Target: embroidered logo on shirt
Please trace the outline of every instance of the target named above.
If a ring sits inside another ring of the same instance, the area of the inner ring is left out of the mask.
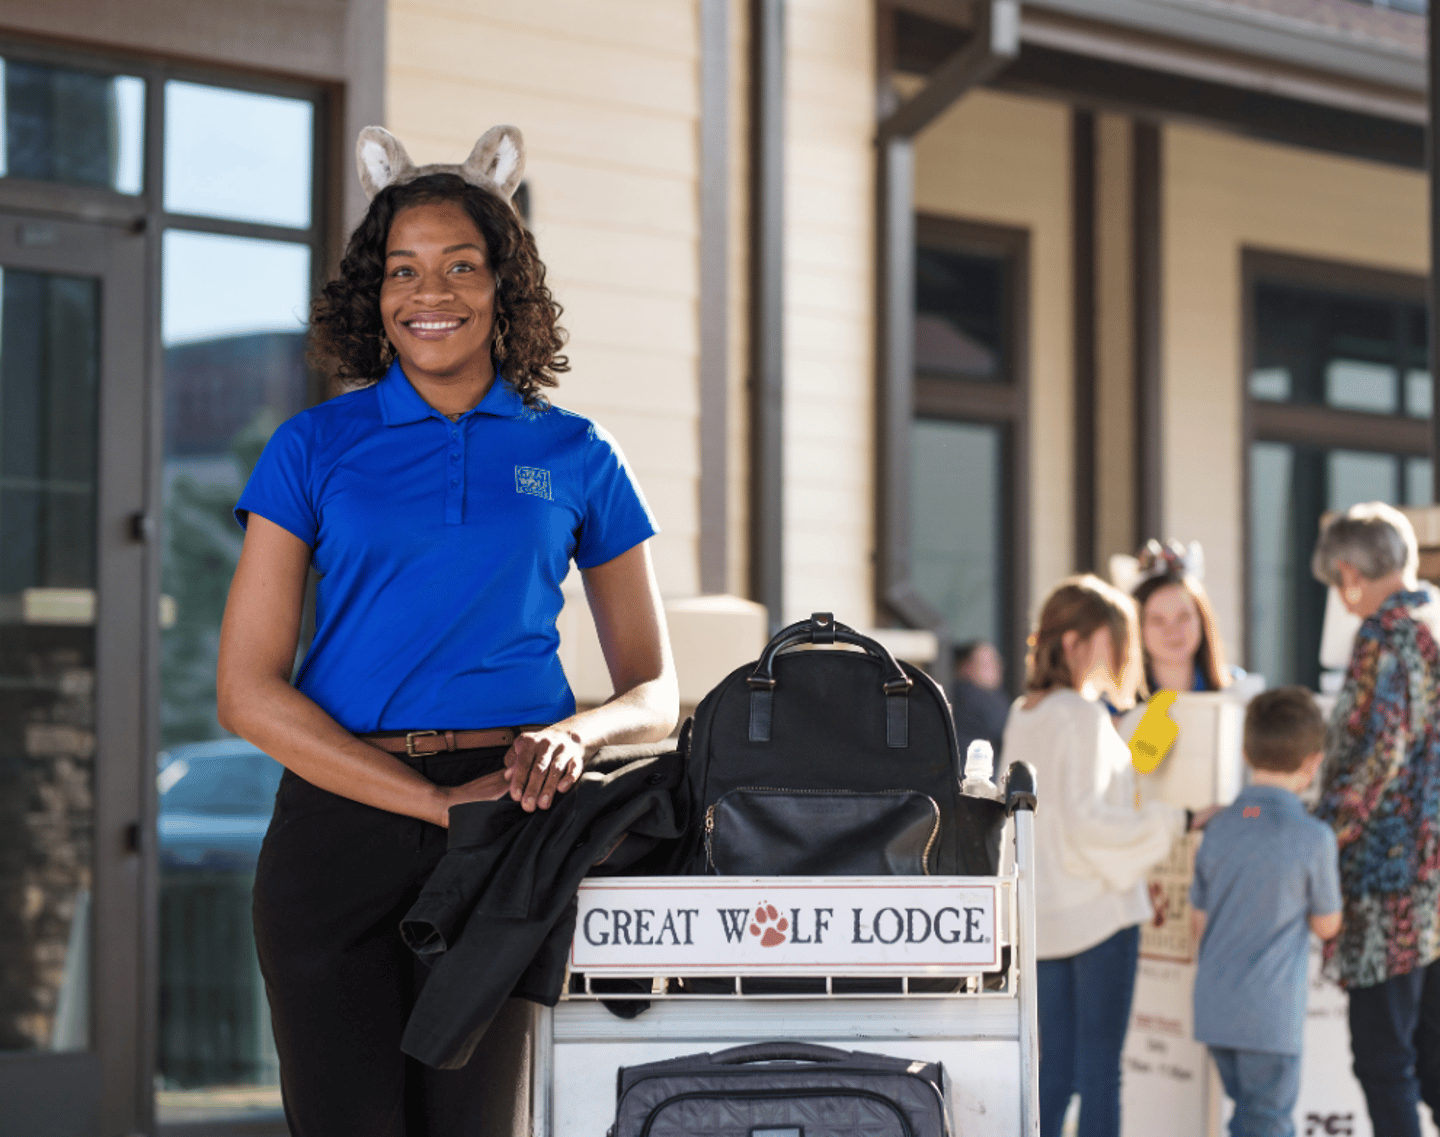
[[[1256,806],[1242,808],[1242,817],[1249,818],[1259,817],[1261,812],[1260,807]]]
[[[516,493],[540,497],[552,501],[551,476],[547,469],[523,466],[515,466]]]

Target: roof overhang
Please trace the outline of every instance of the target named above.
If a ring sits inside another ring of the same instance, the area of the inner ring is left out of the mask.
[[[1218,126],[1255,137],[1417,169],[1424,167],[1425,61],[1405,44],[1366,39],[1241,6],[1246,0],[1026,0],[1022,8],[1019,57],[990,82],[1000,89],[1059,98],[1087,108]],[[894,0],[896,70],[929,74],[968,40],[968,7],[955,0]],[[1319,4],[1339,4],[1369,16],[1369,10],[1344,0],[1314,0]]]
[[[1243,0],[1026,0],[1025,9],[1038,31],[1047,17],[1066,16],[1147,37],[1175,41],[1195,48],[1242,55],[1257,63],[1264,62],[1407,91],[1423,99],[1427,84],[1423,18],[1370,9],[1346,0],[1309,0],[1309,4],[1264,4]],[[1355,14],[1345,21],[1302,18],[1294,13],[1309,7],[1318,16],[1347,9]]]

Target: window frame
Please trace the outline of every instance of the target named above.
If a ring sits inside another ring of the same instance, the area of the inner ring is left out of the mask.
[[[139,611],[157,611],[160,602],[165,434],[164,348],[161,337],[163,233],[172,229],[304,244],[310,249],[310,295],[316,295],[343,244],[342,192],[337,172],[344,168],[343,144],[336,133],[344,118],[342,85],[203,64],[100,47],[69,46],[8,32],[0,35],[0,57],[60,67],[135,76],[145,81],[141,192],[133,195],[105,189],[0,176],[0,210],[48,221],[68,221],[115,228],[144,238],[143,319],[133,333],[143,338],[145,407],[138,413],[145,430],[133,440],[145,476],[145,508],[130,520],[134,538],[145,543],[144,589]],[[301,228],[166,212],[164,207],[165,85],[170,79],[309,101],[314,105],[310,224]],[[159,878],[156,833],[158,809],[152,763],[160,747],[160,632],[158,621],[145,621],[133,650],[141,656],[141,811],[138,846],[143,884],[138,973],[140,1015],[134,1023],[138,1076],[136,1120],[139,1128],[169,1137],[278,1137],[288,1131],[281,1116],[209,1122],[158,1124],[152,1078],[157,1060],[159,959]],[[129,1016],[122,1010],[130,996],[96,987],[91,993],[93,1022]],[[322,375],[310,369],[307,382],[307,404],[319,403],[328,395]],[[102,446],[116,440],[102,422]]]
[[[1274,284],[1389,304],[1428,304],[1427,278],[1421,275],[1347,262],[1327,260],[1247,246],[1241,249],[1242,363],[1239,376],[1241,408],[1241,497],[1243,606],[1240,619],[1245,663],[1251,667],[1251,609],[1254,587],[1251,540],[1252,518],[1251,450],[1256,442],[1270,442],[1328,450],[1349,449],[1388,454],[1402,460],[1409,457],[1431,457],[1432,420],[1399,413],[1389,414],[1256,399],[1250,392],[1250,378],[1258,363],[1257,297],[1260,284]]]
[[[1004,568],[1000,620],[1004,641],[996,645],[1006,659],[1006,684],[1017,690],[1024,676],[1023,648],[1028,631],[1030,557],[1029,416],[1030,233],[1027,229],[978,222],[942,214],[915,213],[915,243],[971,255],[994,257],[1007,261],[1005,331],[1008,339],[1003,356],[1008,370],[1002,381],[978,380],[921,371],[912,365],[908,421],[892,442],[898,451],[881,468],[905,473],[882,478],[877,531],[902,534],[903,548],[877,551],[877,602],[913,624],[933,630],[941,640],[941,666],[954,646],[942,615],[918,591],[912,577],[911,542],[911,476],[913,457],[910,425],[920,417],[1001,427],[1001,563]]]

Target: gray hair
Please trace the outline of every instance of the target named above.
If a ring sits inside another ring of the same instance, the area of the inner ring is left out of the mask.
[[[1400,510],[1379,502],[1356,504],[1330,521],[1323,529],[1313,555],[1311,565],[1315,578],[1326,585],[1339,585],[1340,577],[1337,565],[1342,561],[1353,567],[1367,580],[1378,580],[1401,570],[1407,584],[1413,584],[1418,568],[1418,544],[1412,525]]]

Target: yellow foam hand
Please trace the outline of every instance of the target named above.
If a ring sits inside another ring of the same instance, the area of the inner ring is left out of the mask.
[[[1149,702],[1145,712],[1136,728],[1129,744],[1134,767],[1140,774],[1148,774],[1155,770],[1169,753],[1179,733],[1179,727],[1169,716],[1170,708],[1180,693],[1173,690],[1162,690],[1155,693]]]

